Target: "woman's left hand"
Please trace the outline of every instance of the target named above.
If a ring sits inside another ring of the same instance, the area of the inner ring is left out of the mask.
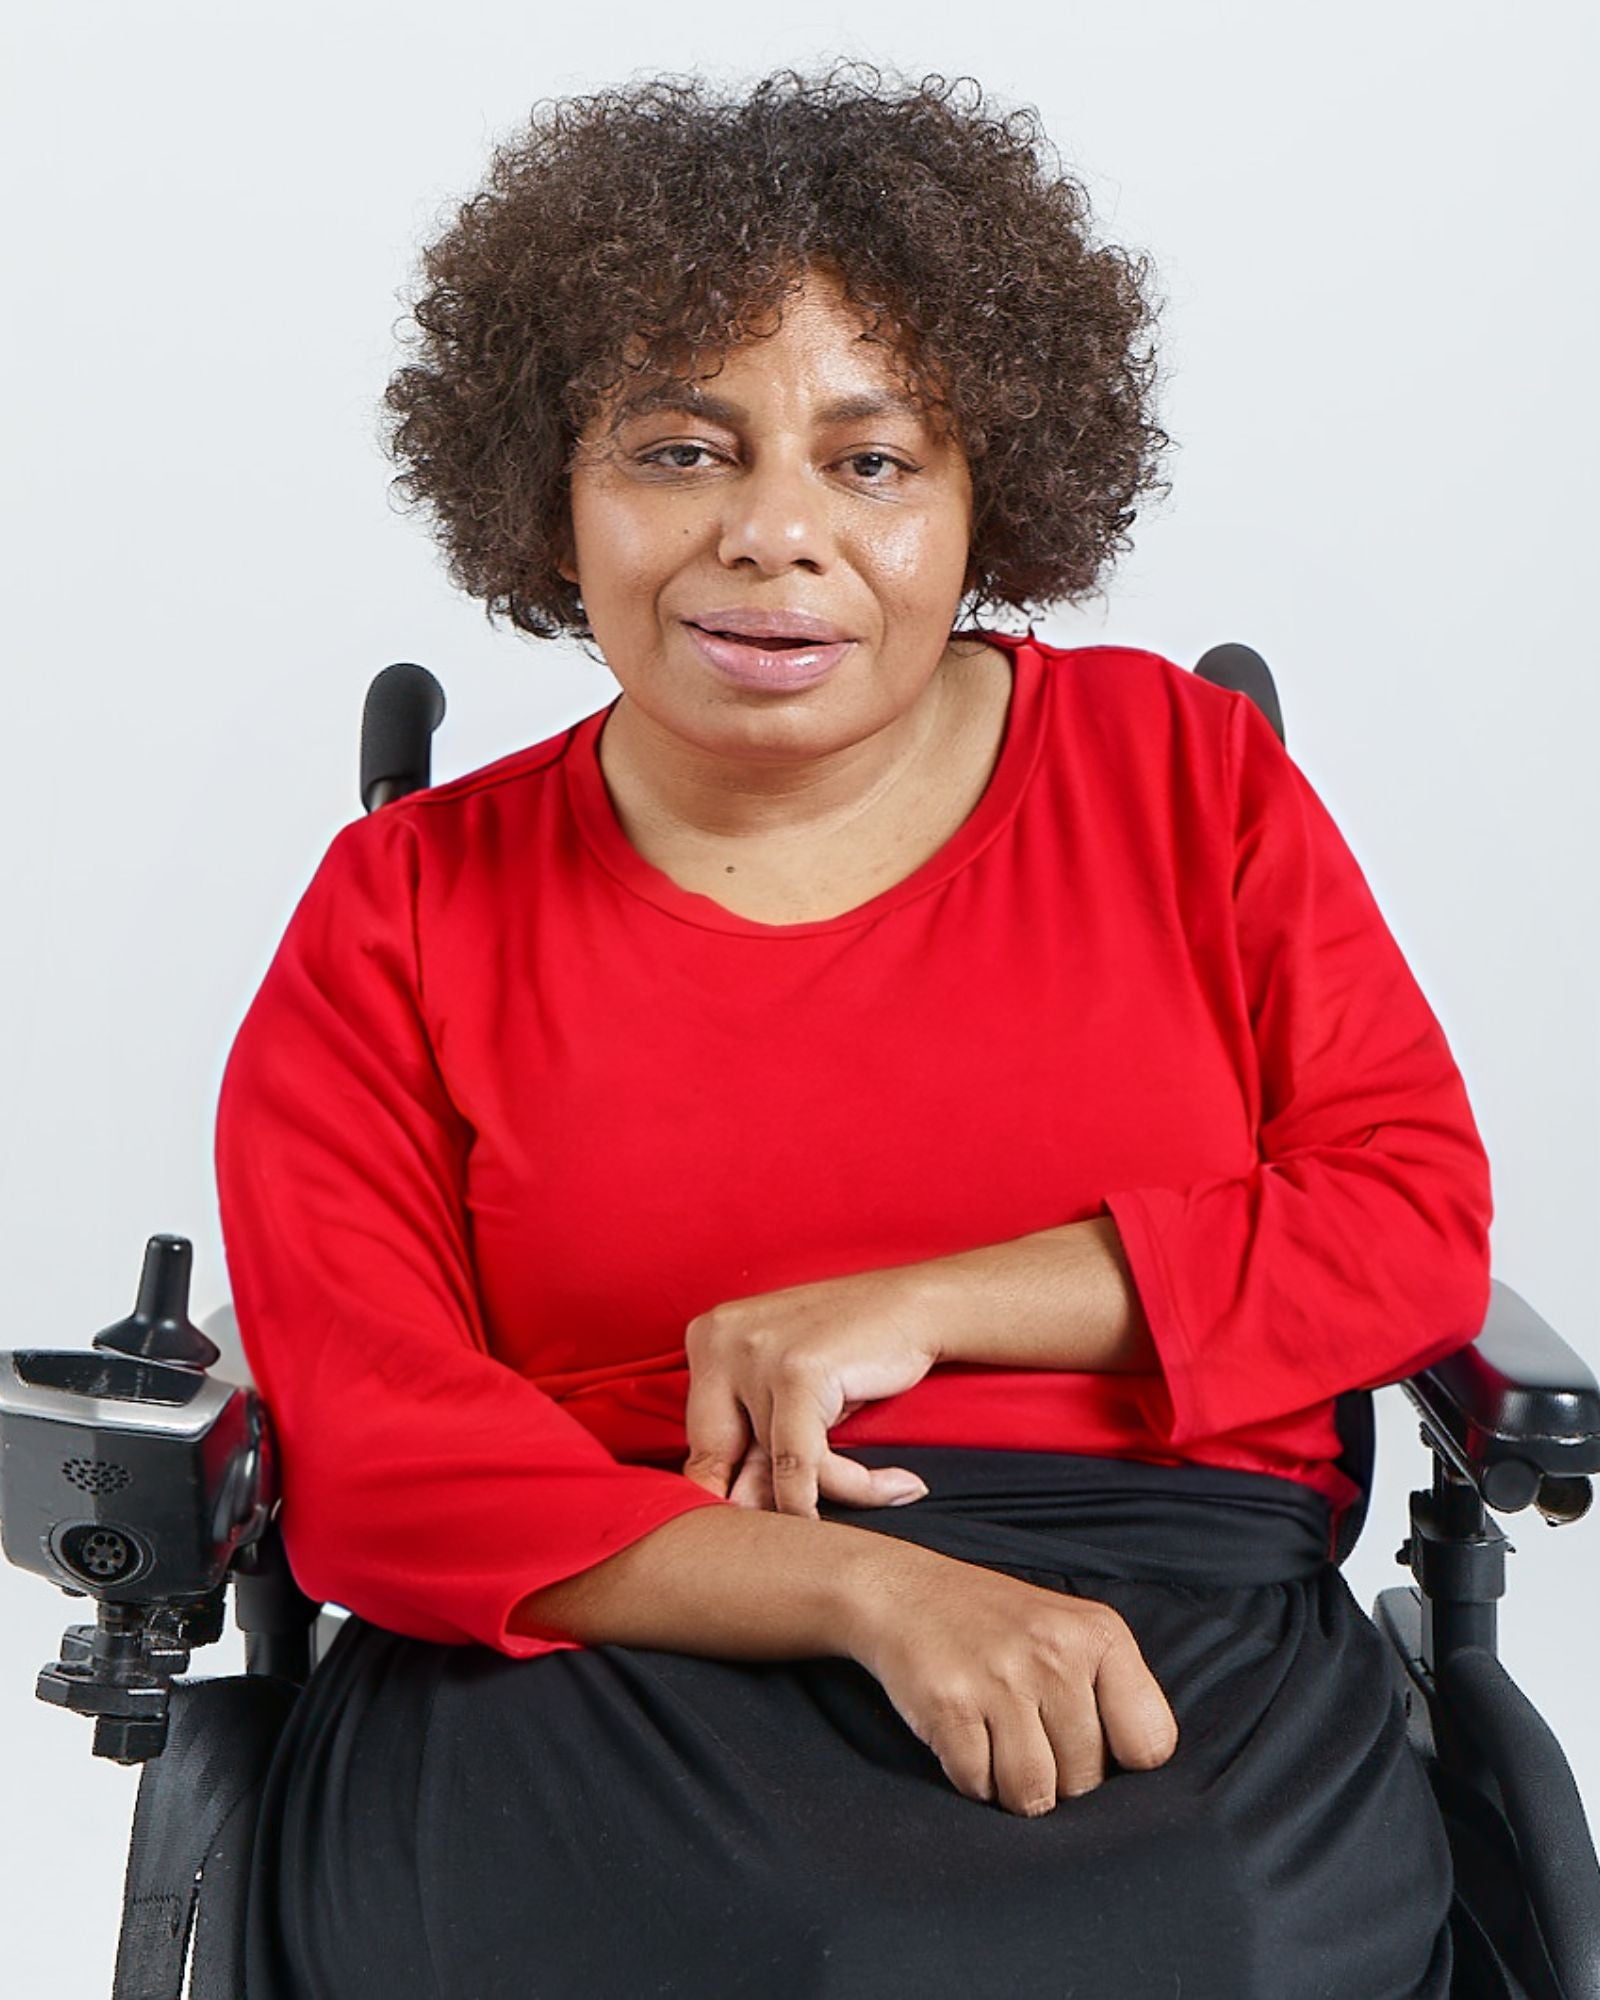
[[[892,1396],[914,1386],[942,1356],[931,1288],[920,1266],[911,1265],[832,1278],[721,1304],[691,1321],[684,1336],[691,1379],[685,1419],[689,1448],[684,1474],[709,1491],[747,1507],[817,1517],[818,1496],[858,1507],[885,1507],[912,1476],[903,1468],[869,1469],[830,1450],[828,1431],[866,1401]]]

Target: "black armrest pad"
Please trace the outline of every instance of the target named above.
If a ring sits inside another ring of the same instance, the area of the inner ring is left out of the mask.
[[[1565,1342],[1515,1291],[1494,1279],[1486,1321],[1476,1341],[1402,1385],[1453,1460],[1482,1484],[1481,1473],[1488,1468],[1518,1465],[1527,1471],[1524,1482],[1509,1472],[1499,1484],[1508,1498],[1524,1483],[1527,1493],[1510,1503],[1525,1506],[1538,1482],[1535,1475],[1582,1476],[1600,1472],[1600,1388],[1593,1373]]]

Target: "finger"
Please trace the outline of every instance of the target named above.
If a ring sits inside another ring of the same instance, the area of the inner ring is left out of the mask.
[[[684,1415],[688,1452],[683,1469],[685,1476],[718,1496],[727,1498],[729,1485],[752,1440],[753,1433],[747,1413],[725,1378],[714,1374],[697,1376],[692,1371]]]
[[[812,1389],[802,1384],[784,1380],[772,1392],[764,1421],[757,1419],[757,1430],[767,1449],[777,1510],[816,1519],[821,1466],[831,1457],[825,1414]]]
[[[995,1797],[1006,1811],[1032,1818],[1054,1809],[1061,1786],[1059,1750],[1045,1726],[1038,1698],[1008,1694],[997,1698],[989,1717]],[[1077,1757],[1080,1776],[1086,1762],[1074,1740],[1075,1728],[1065,1732],[1069,1751]],[[1100,1729],[1089,1698],[1089,1718],[1098,1745]]]
[[[1100,1786],[1106,1774],[1106,1738],[1093,1684],[1080,1679],[1072,1682],[1062,1681],[1035,1708],[1050,1751],[1052,1768],[1048,1782],[1052,1805],[1057,1797],[1079,1797]],[[1034,1803],[1040,1793],[1027,1793],[1024,1810]]]
[[[1130,1631],[1124,1626],[1111,1640],[1101,1658],[1094,1683],[1098,1707],[1108,1746],[1119,1764],[1128,1769],[1154,1769],[1167,1762],[1174,1752],[1179,1738],[1176,1720],[1161,1688],[1146,1663]]]
[[[974,1703],[964,1712],[944,1712],[933,1727],[913,1730],[933,1750],[952,1786],[967,1798],[988,1802],[995,1800],[992,1758],[991,1728]]]
[[[741,1466],[728,1497],[737,1504],[754,1510],[775,1511],[771,1477],[770,1461],[764,1448],[758,1441],[752,1444]]]
[[[831,1501],[863,1509],[893,1506],[924,1496],[928,1490],[925,1482],[905,1468],[868,1468],[830,1449],[818,1473],[821,1492]]]
[[[819,1498],[865,1510],[908,1503],[927,1494],[926,1482],[905,1468],[868,1468],[830,1449],[818,1473]],[[777,1511],[770,1456],[758,1437],[750,1444],[727,1497],[739,1505],[758,1510]]]

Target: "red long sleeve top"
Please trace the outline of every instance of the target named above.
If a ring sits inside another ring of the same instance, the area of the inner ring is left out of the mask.
[[[937,1257],[1109,1212],[1117,1224],[1160,1362],[1148,1375],[950,1364],[834,1426],[831,1442],[982,1446],[1194,1462],[1277,1473],[1347,1502],[1331,1399],[1405,1376],[1475,1337],[1489,1301],[1489,1167],[1450,1048],[1327,810],[1252,701],[1141,650],[1072,648],[988,632],[1014,661],[1013,699],[995,771],[969,819],[910,877],[836,918],[769,926],[680,887],[630,846],[612,807],[596,752],[608,710],[462,778],[416,793],[340,831],[308,886],[234,1043],[221,1088],[216,1156],[224,1240],[242,1341],[280,1442],[285,1546],[303,1588],[399,1633],[530,1657],[578,1642],[507,1631],[520,1598],[600,1561],[690,1507],[731,1504],[685,1479],[686,1325],[719,1302],[839,1274]]]

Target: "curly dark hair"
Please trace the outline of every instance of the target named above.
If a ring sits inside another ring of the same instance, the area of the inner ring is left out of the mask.
[[[967,455],[974,489],[966,615],[989,605],[1024,608],[1086,597],[1127,537],[1137,495],[1153,489],[1167,437],[1154,420],[1153,304],[1147,259],[1090,241],[1087,192],[1060,167],[1032,109],[986,116],[976,79],[937,76],[885,90],[878,66],[848,61],[815,78],[780,69],[733,101],[715,99],[698,77],[653,77],[587,97],[536,103],[528,129],[496,148],[485,183],[422,255],[421,288],[410,308],[417,359],[393,373],[384,395],[386,439],[402,500],[427,510],[455,583],[531,636],[592,638],[577,588],[556,566],[571,559],[569,477],[576,440],[630,370],[687,374],[758,333],[809,266],[834,276],[936,430],[952,429]]]

